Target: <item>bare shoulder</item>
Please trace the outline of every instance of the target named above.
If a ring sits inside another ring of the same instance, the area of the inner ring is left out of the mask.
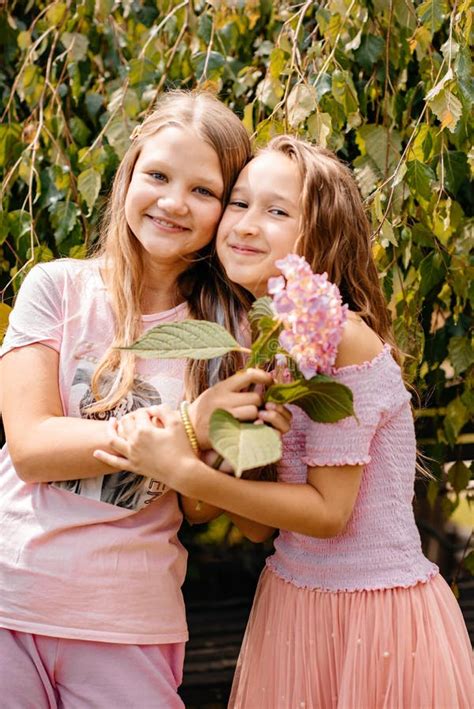
[[[339,346],[335,364],[336,368],[362,364],[372,360],[383,350],[384,344],[376,333],[355,313],[349,312]]]

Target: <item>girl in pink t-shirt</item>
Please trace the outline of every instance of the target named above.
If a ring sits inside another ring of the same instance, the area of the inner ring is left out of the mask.
[[[326,271],[351,307],[331,374],[352,389],[357,416],[326,424],[311,422],[301,410],[293,407],[292,429],[285,437],[278,483],[242,480],[217,472],[195,458],[180,420],[165,408],[153,407],[165,428],[157,429],[144,409],[119,427],[113,443],[117,456],[96,452],[101,460],[159,477],[188,497],[208,503],[208,516],[222,508],[260,523],[252,538],[265,538],[277,526],[280,530],[258,587],[234,679],[230,707],[242,709],[295,709],[403,707],[410,708],[471,708],[473,696],[471,650],[465,625],[455,598],[435,566],[422,553],[412,508],[416,447],[410,398],[402,379],[389,318],[371,252],[370,229],[355,182],[347,168],[330,152],[284,135],[275,139],[242,170],[218,229],[217,253],[230,279],[257,296],[265,295],[268,278],[279,274],[274,262],[295,251],[310,263],[314,272]],[[156,446],[169,453],[156,457]],[[303,267],[295,256],[294,268]]]
[[[107,422],[111,414],[119,418],[140,407],[165,403],[177,409],[185,390],[195,401],[189,410],[202,449],[207,447],[208,414],[217,403],[245,419],[256,417],[259,394],[244,391],[250,383],[267,382],[269,376],[258,371],[234,375],[217,390],[221,402],[209,403],[208,374],[197,362],[187,369],[182,362],[141,360],[120,349],[155,324],[189,318],[219,319],[238,332],[242,309],[212,255],[211,241],[236,177],[251,155],[249,139],[237,116],[207,93],[172,92],[164,96],[136,133],[117,171],[102,230],[102,242],[97,257],[87,260],[64,259],[34,266],[21,286],[2,349],[3,413],[7,443],[0,453],[0,658],[0,695],[13,707],[183,707],[176,690],[181,680],[184,644],[187,632],[181,588],[185,573],[186,553],[176,535],[183,518],[174,492],[156,476],[141,476],[122,468],[119,472],[93,458],[95,448],[111,450]],[[238,362],[226,359],[217,373],[225,376],[235,371]]]

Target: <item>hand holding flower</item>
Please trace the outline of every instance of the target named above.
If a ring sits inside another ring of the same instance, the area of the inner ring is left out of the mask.
[[[283,275],[269,280],[269,292],[274,296],[257,299],[249,314],[254,338],[250,349],[242,346],[221,326],[207,321],[187,321],[156,326],[129,348],[139,355],[148,357],[210,359],[235,350],[248,355],[247,369],[258,382],[258,367],[272,367],[276,359],[286,372],[284,377],[267,388],[263,397],[265,403],[298,405],[313,421],[334,422],[354,414],[352,393],[346,386],[330,378],[347,313],[347,305],[343,305],[337,286],[329,282],[326,274],[314,274],[304,258],[291,254],[277,263]],[[275,430],[262,425],[259,432],[253,425],[237,420],[255,419],[261,399],[254,391],[244,393],[249,399],[241,409],[245,413],[235,418],[239,405],[233,401],[237,390],[228,389],[229,383],[222,382],[222,404],[206,392],[189,407],[193,426],[198,430],[198,440],[202,448],[210,445],[234,466],[236,475],[240,477],[242,471],[276,462],[281,457],[281,441]],[[248,384],[245,373],[239,372],[235,381]],[[259,419],[269,423],[271,414],[267,411]],[[243,396],[242,386],[237,385],[237,389]],[[209,427],[209,440],[205,435]]]

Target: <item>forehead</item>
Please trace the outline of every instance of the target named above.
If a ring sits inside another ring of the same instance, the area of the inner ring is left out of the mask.
[[[150,163],[162,160],[181,167],[186,166],[189,170],[196,169],[203,164],[206,168],[221,174],[221,167],[219,157],[213,147],[201,137],[196,129],[174,125],[165,125],[149,136],[144,138],[136,164]]]
[[[236,189],[245,188],[251,189],[253,194],[265,192],[269,190],[282,191],[289,197],[299,199],[301,188],[301,180],[298,167],[294,161],[283,153],[276,151],[264,151],[251,160],[245,167],[240,174],[236,184]]]

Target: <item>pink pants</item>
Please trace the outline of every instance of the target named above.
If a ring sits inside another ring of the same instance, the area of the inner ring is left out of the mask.
[[[157,645],[131,645],[64,639],[18,632],[0,628],[0,705],[8,709],[184,709],[184,705],[176,691],[181,682],[185,643]]]

